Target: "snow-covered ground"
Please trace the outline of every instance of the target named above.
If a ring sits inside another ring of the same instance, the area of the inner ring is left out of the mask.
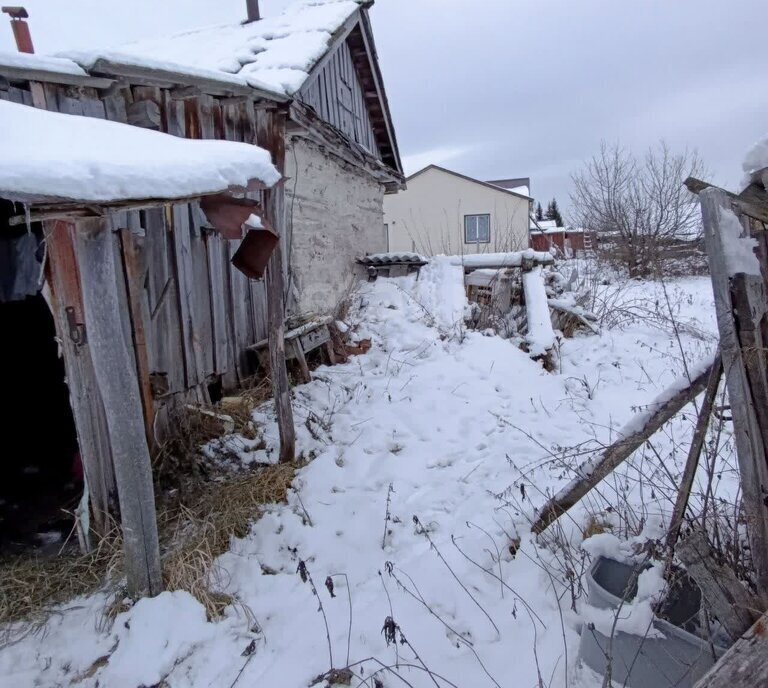
[[[535,508],[573,476],[569,466],[582,459],[566,448],[590,449],[611,441],[617,430],[694,362],[712,353],[715,323],[709,278],[629,283],[614,297],[615,286],[601,287],[603,302],[611,304],[602,334],[562,341],[559,373],[548,373],[508,341],[462,328],[465,304],[461,267],[438,259],[413,276],[361,284],[350,315],[358,337],[373,339],[372,351],[343,365],[318,368],[313,381],[294,390],[299,450],[316,456],[297,476],[287,505],[275,505],[220,559],[223,585],[243,603],[219,622],[208,623],[203,608],[186,593],[169,593],[139,603],[108,626],[100,619],[106,596],[75,600],[53,616],[44,630],[0,651],[0,684],[10,686],[106,686],[110,688],[239,686],[302,687],[330,669],[355,664],[351,686],[479,686],[528,687],[600,686],[599,679],[576,667],[578,632],[585,615],[583,595],[572,610],[569,589],[558,580],[556,554],[533,540],[528,531]],[[684,413],[653,440],[653,451],[646,447],[563,520],[565,536],[579,543],[590,512],[601,510],[607,502],[628,506],[605,518],[621,526],[656,536],[685,457],[684,444],[693,419]],[[398,625],[397,642],[388,646],[383,629],[388,616]],[[660,318],[634,316],[646,312],[674,312],[678,331]],[[273,443],[277,432],[267,409],[256,418],[267,425],[267,439]],[[304,561],[311,580],[303,583],[299,564]],[[335,597],[325,587],[330,576]]]

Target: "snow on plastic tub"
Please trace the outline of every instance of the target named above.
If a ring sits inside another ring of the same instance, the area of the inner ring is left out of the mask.
[[[696,683],[725,651],[723,647],[711,643],[679,627],[697,615],[701,595],[684,594],[667,607],[667,615],[675,624],[655,616],[652,623],[653,633],[637,635],[616,630],[612,640],[591,625],[585,624],[582,630],[578,658],[596,672],[605,675],[610,655],[612,682],[632,688],[692,688]],[[587,574],[589,604],[597,608],[618,610],[622,603],[633,599],[637,589],[637,568],[605,557],[598,557]]]

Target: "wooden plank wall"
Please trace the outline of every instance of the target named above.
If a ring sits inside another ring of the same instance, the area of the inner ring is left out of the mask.
[[[225,389],[236,389],[253,371],[245,348],[267,336],[265,291],[263,283],[250,282],[229,263],[240,242],[224,239],[209,227],[197,204],[181,204],[138,212],[114,214],[110,219],[118,265],[125,337],[133,354],[137,356],[137,369],[148,368],[154,397],[153,429],[161,442],[165,438],[170,410],[176,402],[209,402],[208,384],[220,378]],[[151,87],[128,86],[108,91],[44,84],[45,106],[50,110],[127,122],[131,113],[160,111],[160,118],[145,117],[146,126],[189,138],[225,139],[255,143],[257,114],[252,104],[242,100],[220,99],[211,96],[175,97],[172,91]],[[115,492],[103,409],[85,346],[64,348],[68,371],[76,371],[72,394],[78,420],[80,441],[92,463],[103,468],[97,480],[105,486],[99,502],[105,506]],[[80,314],[83,288],[79,283],[76,246],[67,244],[59,252],[75,251],[69,265],[54,257],[51,278],[57,282],[57,325],[62,336],[68,337],[63,309],[73,305]],[[32,105],[30,89],[11,87],[0,91],[0,98]],[[272,117],[272,113],[259,111],[258,117]]]
[[[305,104],[313,108],[320,117],[344,133],[351,139],[365,148],[380,160],[381,156],[365,99],[364,91],[356,70],[349,45],[344,40],[316,76],[300,90],[299,97]]]

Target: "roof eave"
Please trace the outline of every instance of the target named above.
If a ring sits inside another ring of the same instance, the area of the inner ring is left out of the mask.
[[[227,79],[218,79],[213,76],[202,76],[179,71],[137,65],[116,60],[98,59],[89,70],[94,75],[116,78],[132,83],[162,87],[193,86],[210,95],[248,96],[258,99],[268,100],[278,103],[286,103],[291,101],[290,97],[250,86],[246,84],[239,84]]]

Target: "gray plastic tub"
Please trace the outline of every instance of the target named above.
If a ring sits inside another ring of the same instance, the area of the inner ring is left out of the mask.
[[[616,631],[611,647],[610,640],[596,629],[586,624],[582,628],[579,652],[580,659],[593,670],[604,675],[607,667],[606,656],[610,649],[613,682],[633,688],[691,688],[726,650],[722,647],[713,645],[682,627],[692,628],[697,625],[697,614],[700,604],[700,592],[695,588],[679,596],[678,600],[668,606],[664,613],[673,623],[657,617],[652,625],[663,634],[664,638],[648,638]],[[587,575],[589,604],[599,608],[619,609],[626,594],[626,602],[634,598],[637,590],[637,568],[601,556],[595,561]]]

